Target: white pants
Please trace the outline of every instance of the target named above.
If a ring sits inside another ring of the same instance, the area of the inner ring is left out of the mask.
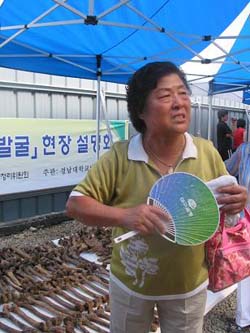
[[[111,324],[110,333],[148,333],[153,317],[154,307],[156,306],[158,311],[161,329],[161,333],[202,333],[203,319],[206,304],[207,290],[205,289],[193,296],[185,299],[175,300],[165,300],[161,301],[145,300],[128,294],[116,284],[112,281],[110,281],[110,296],[111,318]]]
[[[238,326],[244,327],[250,325],[250,277],[248,277],[240,282],[239,284],[238,282],[237,293],[237,301],[236,318],[236,322]]]

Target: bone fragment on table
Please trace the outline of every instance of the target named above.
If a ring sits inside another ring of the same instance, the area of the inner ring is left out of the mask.
[[[94,322],[100,325],[105,327],[110,328],[110,326],[109,322],[108,322],[105,320],[99,317],[98,316],[96,313],[92,312],[88,314],[86,314],[86,316],[89,320]]]
[[[0,321],[0,330],[1,328],[4,332],[11,333],[22,333],[23,331],[16,329],[11,326],[9,326],[6,324]]]
[[[14,288],[15,290],[22,291],[22,287],[14,283],[7,275],[3,275],[2,279],[6,281],[7,283],[8,284]]]
[[[111,311],[110,312],[110,307],[109,303],[107,304],[105,304],[104,307],[105,311],[110,313]]]
[[[19,316],[25,321],[35,328],[36,328],[44,332],[48,332],[49,330],[48,324],[43,321],[38,322],[29,316],[20,308],[17,305],[13,304],[10,309],[13,312]]]
[[[9,270],[7,271],[5,272],[7,273],[5,273],[15,285],[17,285],[21,287],[22,284],[21,283],[17,278],[13,272],[14,271]]]
[[[76,311],[80,311],[82,312],[85,308],[86,303],[85,301],[81,302],[78,298],[78,300],[74,297],[69,294],[63,290],[60,290],[57,292],[59,296],[63,297],[65,299],[69,302],[75,305],[75,309]]]
[[[48,280],[48,276],[41,273],[37,270],[31,266],[27,266],[25,270],[28,274],[32,274],[36,279],[41,281]]]
[[[75,312],[66,308],[64,308],[50,299],[50,298],[44,296],[40,296],[39,299],[40,300],[49,305],[56,310],[64,314],[64,318],[66,316],[73,316],[73,318],[76,314]]]
[[[81,329],[82,333],[91,333],[92,331],[93,333],[92,329],[91,332],[90,331],[90,330],[87,329],[83,324],[79,323],[78,322],[77,327],[79,327]]]
[[[110,320],[110,314],[106,313],[103,307],[101,306],[100,306],[95,310],[97,311],[95,311],[98,316],[103,318],[107,320]]]
[[[106,279],[93,274],[88,276],[87,275],[88,280],[97,282],[107,289],[109,289],[109,283]]]
[[[36,282],[33,277],[25,272],[25,268],[24,270],[21,266],[20,268],[16,270],[16,276],[20,277],[21,280],[22,278],[22,285],[24,285],[31,284],[31,285]]]
[[[47,323],[48,321],[52,323],[55,326],[57,326],[61,324],[63,318],[58,316],[55,317],[54,318],[52,313],[50,317],[50,315],[46,314],[40,310],[36,307],[24,302],[17,302],[17,305],[27,309],[28,310],[39,318],[40,318]]]
[[[41,309],[45,309],[46,310],[53,315],[57,316],[58,317],[63,319],[63,318],[68,315],[64,313],[54,308],[54,307],[43,301],[35,299],[31,297],[30,296],[27,300],[29,303],[35,306],[39,306]]]
[[[27,323],[26,324],[20,319],[20,315],[19,318],[14,315],[11,311],[11,305],[7,304],[4,304],[3,307],[3,315],[7,318],[8,318],[10,322],[14,324],[15,326],[19,328],[23,331],[31,333],[35,332],[36,330]]]
[[[90,321],[87,317],[82,315],[78,322],[80,325],[84,325],[90,328],[99,333],[107,333],[107,331],[103,329],[98,325]]]
[[[75,287],[69,287],[68,289],[75,297],[79,298],[84,301],[87,302],[92,302],[94,297],[93,297],[90,295],[85,295],[87,294],[80,291],[81,288],[79,286],[79,290],[77,284]]]
[[[47,296],[51,297],[50,298],[59,304],[68,309],[74,311],[79,311],[77,305],[71,302],[70,302],[63,297],[63,296],[55,294],[51,294]],[[81,312],[83,310],[83,306],[82,308]]]
[[[17,254],[22,258],[31,260],[32,259],[31,256],[24,251],[20,249],[15,247],[11,247],[12,251]]]
[[[42,268],[41,264],[37,264],[36,266],[35,264],[35,269],[42,274],[48,276],[46,277],[51,277],[51,272],[50,272],[43,267]]]
[[[95,291],[105,298],[105,300],[108,299],[109,293],[106,289],[106,291],[103,289],[99,287],[95,284],[90,282],[86,282],[87,287],[88,287]]]

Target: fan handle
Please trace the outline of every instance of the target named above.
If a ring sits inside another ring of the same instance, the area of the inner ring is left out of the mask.
[[[122,235],[115,238],[114,239],[114,243],[117,244],[136,235],[138,234],[138,231],[130,231]]]

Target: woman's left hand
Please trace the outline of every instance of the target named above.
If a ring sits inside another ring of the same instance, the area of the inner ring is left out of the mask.
[[[217,199],[218,204],[222,205],[221,210],[222,211],[226,213],[231,214],[233,215],[238,213],[243,210],[246,204],[247,198],[247,190],[245,187],[238,185],[229,185],[231,186],[226,186],[218,188],[217,190],[221,195],[218,196]]]

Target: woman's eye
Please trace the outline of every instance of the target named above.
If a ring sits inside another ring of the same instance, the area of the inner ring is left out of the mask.
[[[164,99],[165,98],[166,99],[171,97],[171,95],[169,94],[165,95],[160,96],[160,99]]]

